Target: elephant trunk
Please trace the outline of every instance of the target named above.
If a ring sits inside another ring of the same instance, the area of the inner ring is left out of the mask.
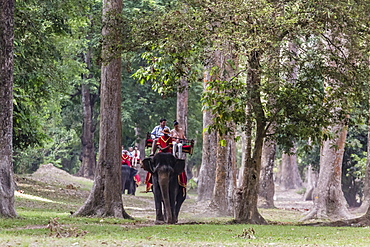
[[[165,214],[167,218],[167,220],[166,218],[167,223],[171,224],[175,223],[174,220],[171,208],[171,204],[169,187],[170,177],[171,176],[170,172],[166,171],[168,172],[158,172],[159,184],[162,196],[164,207]]]

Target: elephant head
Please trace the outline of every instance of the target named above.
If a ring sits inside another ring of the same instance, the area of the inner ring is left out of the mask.
[[[152,158],[147,158],[143,160],[143,168],[152,174],[153,191],[154,195],[156,210],[156,223],[158,224],[164,221],[163,213],[162,208],[162,202],[163,202],[167,223],[177,223],[177,216],[180,209],[181,205],[185,198],[178,182],[178,175],[184,172],[185,166],[185,160],[175,158],[171,153],[158,153]]]
[[[143,159],[143,167],[144,169],[152,174],[157,172],[158,170],[163,168],[168,169],[172,169],[174,175],[179,175],[184,171],[185,167],[185,160],[181,159],[177,159],[170,153],[159,153],[153,157]]]

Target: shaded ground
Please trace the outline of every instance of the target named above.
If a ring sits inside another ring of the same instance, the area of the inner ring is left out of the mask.
[[[68,209],[72,212],[78,209],[88,197],[93,181],[88,179],[73,176],[62,170],[55,167],[51,164],[41,166],[34,174],[23,176],[16,176],[16,181],[18,188],[22,193],[16,192],[17,197],[26,199],[32,197],[36,200],[16,200],[16,206],[21,207],[25,204],[34,208],[46,209],[48,208],[66,210],[66,205],[68,205]],[[261,213],[268,221],[284,221],[283,217],[289,221],[298,221],[302,216],[304,212],[308,211],[312,204],[312,201],[303,201],[302,196],[294,190],[282,191],[277,185],[275,195],[275,205],[278,209],[261,209]],[[132,216],[137,219],[142,219],[148,224],[154,223],[155,214],[153,197],[152,193],[142,193],[145,189],[144,184],[137,188],[136,196],[128,195],[123,195],[124,209]],[[195,191],[189,191],[188,196],[184,203],[179,216],[179,223],[188,223],[214,221],[219,217],[218,213],[208,207],[209,202],[196,202],[197,196]]]

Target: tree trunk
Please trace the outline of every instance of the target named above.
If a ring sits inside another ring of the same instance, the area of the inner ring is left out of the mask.
[[[236,167],[236,144],[235,139],[233,134],[231,137],[230,135],[227,144],[227,158],[226,163],[227,167],[226,188],[227,190],[226,195],[227,207],[227,211],[229,215],[233,215],[235,205],[234,200],[234,193],[237,187],[236,186],[236,174],[237,176]]]
[[[179,123],[180,125],[183,129],[186,137],[187,137],[188,131],[187,133],[188,125],[188,82],[186,78],[185,77],[181,77],[180,81],[180,85],[178,86],[177,95],[177,110],[176,119]],[[188,179],[191,179],[193,176],[191,172],[191,167],[188,167],[188,162],[186,161],[186,162],[185,171]],[[183,154],[183,158],[184,156],[187,161],[185,154]]]
[[[288,154],[284,153],[282,155],[282,160],[280,178],[280,185],[283,190],[296,189],[302,187],[302,181],[298,170],[297,159],[294,148],[291,150],[292,154]]]
[[[182,77],[180,80],[180,85],[178,86],[177,97],[177,112],[176,119],[184,130],[185,136],[188,132],[187,133],[188,111],[188,82],[186,78]]]
[[[215,185],[213,189],[213,195],[211,204],[212,208],[215,208],[219,213],[223,215],[227,215],[228,214],[227,209],[227,207],[228,209],[226,197],[227,199],[227,192],[226,194],[227,188],[226,184],[227,172],[227,146],[225,146],[217,145],[216,166],[216,168]],[[222,137],[218,136],[219,140]]]
[[[370,108],[369,106],[368,113],[368,129],[367,138],[368,136],[367,145],[367,153],[366,170],[365,175],[363,192],[364,196],[364,199],[361,206],[360,207],[357,211],[359,212],[363,212],[367,211],[368,216],[370,217],[369,210],[368,211],[370,204]],[[369,100],[369,105],[370,103],[370,98]]]
[[[275,208],[274,203],[275,186],[274,185],[273,170],[275,158],[276,150],[276,142],[272,141],[265,140],[263,147],[262,155],[261,168],[259,188],[258,196],[258,207],[263,208]]]
[[[259,91],[260,83],[259,68],[260,70],[259,57],[259,51],[252,51],[249,58],[249,62],[247,87],[247,91],[249,91],[251,96],[250,102],[247,102],[246,109],[246,127],[245,125],[247,139],[252,137],[252,113],[255,117],[256,124],[255,129],[256,129],[254,145],[252,154],[252,146],[248,145],[245,150],[246,154],[246,161],[243,174],[244,174],[242,186],[236,190],[235,197],[235,221],[238,222],[252,224],[266,224],[265,219],[260,214],[257,209],[258,197],[259,180],[261,165],[261,161],[263,142],[266,132],[266,123]],[[249,140],[247,143],[251,143]]]
[[[307,216],[301,220],[305,220],[314,218],[321,219],[329,219],[333,220],[340,219],[348,219],[350,216],[341,187],[341,171],[345,142],[346,142],[347,128],[344,124],[339,124],[332,128],[332,130],[337,136],[333,139],[324,141],[321,148],[320,165],[319,178],[316,190],[314,194],[314,204]]]
[[[242,186],[237,189],[235,195],[235,221],[239,223],[254,224],[266,224],[265,220],[260,214],[257,209],[259,180],[261,161],[262,150],[263,140],[261,133],[257,137],[254,143],[254,150],[252,155],[252,149],[251,145],[246,146],[246,159],[244,167],[243,178]],[[251,125],[247,124],[248,131],[246,129],[247,138],[251,138]]]
[[[216,147],[218,142],[216,132],[209,133],[207,129],[212,123],[213,116],[209,110],[203,110],[203,137],[202,158],[202,162],[201,167],[199,172],[198,183],[198,201],[204,201],[211,200],[215,183],[216,156]],[[207,84],[210,79],[209,72],[205,72],[204,77],[204,90],[206,90]]]
[[[237,182],[237,187],[241,187],[243,179],[246,156],[244,151],[242,151],[241,163],[241,167],[239,168]],[[250,144],[251,143],[247,144],[247,140],[245,132],[242,132],[241,135],[241,150],[246,150],[246,145],[252,145]],[[251,139],[249,138],[248,140],[250,141]]]
[[[236,145],[234,135],[228,135],[224,137],[226,142],[225,146],[218,145],[217,150],[216,173],[215,184],[211,206],[217,209],[220,215],[233,215],[234,207],[234,200],[233,196],[236,185]]]
[[[317,187],[318,175],[317,171],[313,170],[312,165],[310,164],[307,169],[306,176],[307,180],[306,184],[306,190],[304,196],[304,201],[313,200],[313,195],[316,188]]]
[[[144,139],[139,139],[139,142],[136,143],[137,146],[139,151],[140,151],[140,161],[142,161],[145,157],[145,139],[143,138]],[[142,167],[141,169],[141,164],[138,164],[138,166],[136,169],[138,170],[138,174],[140,178],[141,181],[145,181],[146,175],[147,175],[147,171],[145,171]],[[138,127],[136,127],[135,130],[135,136],[137,137],[142,136],[147,133],[142,133],[142,129]]]
[[[81,140],[82,144],[81,159],[81,165],[77,175],[78,176],[89,178],[93,178],[96,165],[96,156],[94,146],[94,140],[95,126],[93,120],[93,114],[94,102],[91,98],[90,89],[88,85],[84,83],[81,87],[82,87],[82,95],[83,117],[83,122]],[[88,70],[92,69],[91,68],[91,52],[88,50],[85,57],[85,62]],[[84,75],[84,79],[87,80],[92,78],[92,74]]]
[[[12,148],[13,144],[12,140],[13,118],[13,70],[14,66],[13,51],[14,29],[14,0],[0,0],[0,217],[15,217],[17,216],[14,205],[14,193],[15,185],[13,177]]]
[[[121,192],[121,167],[120,163],[121,147],[121,92],[121,45],[119,27],[122,22],[122,0],[103,0],[103,27],[102,31],[103,39],[102,56],[103,60],[101,72],[101,95],[100,122],[99,156],[93,188],[86,202],[74,215],[86,216],[87,215],[92,215],[100,217],[107,217],[111,216],[118,217],[130,218],[123,208]]]

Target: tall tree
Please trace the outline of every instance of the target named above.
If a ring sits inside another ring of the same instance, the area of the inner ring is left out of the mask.
[[[186,138],[188,135],[188,108],[189,88],[189,84],[186,77],[182,76],[180,80],[177,91],[177,104],[176,115],[176,119],[180,124],[181,128],[183,128]],[[185,171],[188,179],[192,178],[191,170],[189,168],[187,160],[185,155],[186,162]]]
[[[122,0],[103,0],[103,27],[102,31],[103,39],[102,53],[101,92],[100,125],[99,155],[93,188],[86,202],[74,215],[94,215],[106,217],[111,216],[117,217],[132,218],[124,211],[122,200],[121,189],[116,189],[121,187],[120,157],[121,151],[121,88],[121,55],[122,51],[121,38],[122,10],[123,4]]]
[[[220,213],[232,215],[234,210],[233,193],[236,186],[236,150],[235,137],[236,127],[234,123],[231,121],[224,126],[231,131],[218,137],[219,143],[217,144],[216,169],[216,175],[215,184],[212,201],[212,205],[217,208]],[[232,53],[232,46],[226,44],[214,52],[211,66],[214,68],[212,73],[214,81],[228,81],[236,77],[237,63],[237,56]]]
[[[263,144],[266,133],[266,127],[267,125],[262,105],[260,93],[258,89],[261,84],[261,77],[259,68],[260,66],[261,52],[257,50],[253,50],[249,56],[248,66],[247,87],[251,93],[250,103],[247,104],[246,109],[246,121],[245,123],[247,131],[247,135],[251,136],[253,116],[255,116],[256,123],[254,147],[248,146],[246,148],[246,157],[243,174],[244,174],[242,184],[238,189],[236,193],[236,201],[235,220],[238,222],[245,222],[257,224],[266,224],[266,221],[258,211],[257,207],[258,201],[258,193],[262,151]]]
[[[368,112],[367,132],[367,156],[366,163],[365,178],[363,191],[364,197],[364,199],[360,207],[359,211],[367,211],[370,205],[370,106]],[[370,97],[369,99],[369,107],[370,105]]]
[[[5,217],[13,217],[17,216],[14,205],[14,192],[15,188],[14,184],[13,175],[12,150],[13,146],[12,139],[13,117],[13,70],[14,66],[13,53],[14,29],[14,0],[0,0],[0,216]]]
[[[307,216],[301,220],[305,220],[313,218],[326,219],[346,219],[350,217],[346,202],[341,187],[341,175],[342,169],[341,169],[346,138],[347,133],[347,129],[344,124],[340,125],[338,125],[332,128],[335,138],[331,140],[324,141],[321,149],[320,158],[320,169],[318,182],[316,190],[314,194],[314,204]]]
[[[291,189],[296,189],[301,187],[302,185],[302,180],[299,173],[298,169],[297,156],[295,152],[295,148],[292,148],[290,153],[283,153],[282,155],[282,159],[280,167],[281,171],[280,172],[279,183],[282,189],[286,190]]]
[[[208,129],[212,124],[212,119],[213,117],[211,111],[207,109],[203,109],[203,135],[202,158],[202,162],[199,173],[198,179],[198,201],[204,201],[211,200],[213,195],[214,187],[215,183],[216,157],[216,149],[218,144],[217,133]],[[211,79],[210,73],[207,69],[204,73],[204,90],[207,90],[208,84]]]
[[[96,128],[96,124],[94,121],[94,107],[97,100],[98,95],[93,93],[88,82],[94,77],[91,71],[92,67],[91,56],[92,52],[89,48],[84,56],[88,74],[83,74],[83,81],[81,87],[81,94],[83,113],[83,121],[81,137],[82,148],[80,157],[81,163],[80,168],[76,175],[89,178],[93,178],[96,165],[96,157],[94,137],[95,132]]]
[[[276,143],[272,140],[265,139],[263,146],[261,165],[260,179],[258,195],[258,207],[265,208],[275,208],[274,203],[274,199],[275,190],[273,172],[276,150]]]

